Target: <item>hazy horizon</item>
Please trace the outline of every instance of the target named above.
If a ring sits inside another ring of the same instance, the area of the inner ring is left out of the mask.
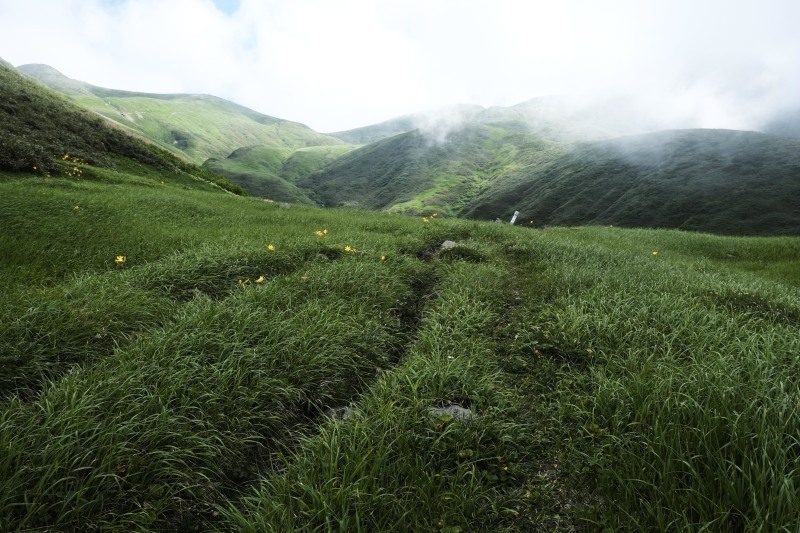
[[[724,2],[709,0],[700,5],[686,0],[640,2],[624,0],[598,5],[585,0],[568,0],[559,4],[502,0],[492,2],[443,0],[435,1],[300,0],[291,3],[251,0],[0,0],[0,56],[14,65],[45,63],[68,77],[102,87],[143,92],[211,94],[279,118],[300,122],[320,132],[342,131],[451,105],[509,106],[547,95],[566,95],[585,103],[622,102],[645,119],[677,127],[706,127],[752,129],[775,113],[800,107],[800,33],[793,27],[800,18],[800,4],[786,0]]]

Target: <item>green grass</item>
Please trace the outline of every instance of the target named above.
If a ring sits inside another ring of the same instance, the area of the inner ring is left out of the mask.
[[[206,161],[203,166],[241,186],[253,195],[278,201],[314,204],[309,195],[309,191],[301,189],[295,184],[299,179],[316,170],[352,149],[349,145],[318,146],[306,147],[294,150],[284,147],[258,145],[238,149],[225,159],[212,158]]]
[[[0,280],[5,288],[0,305],[0,523],[8,530],[45,529],[311,531],[559,531],[624,530],[793,531],[800,521],[798,353],[800,349],[800,240],[795,237],[725,237],[674,231],[593,227],[533,229],[437,217],[429,220],[374,212],[291,206],[231,195],[188,176],[141,167],[141,173],[88,167],[84,178],[0,174]],[[432,411],[454,403],[470,409],[474,418],[462,421]],[[323,411],[347,406],[353,416],[331,420]],[[460,244],[451,251],[438,250],[448,238]]]
[[[114,130],[1,65],[4,99],[0,104],[0,285],[0,530],[241,531],[796,531],[800,520],[800,389],[795,378],[800,370],[800,237],[720,237],[694,232],[597,226],[536,229],[475,221],[293,205],[228,194],[233,184]],[[491,176],[501,175],[517,184],[526,165],[547,168],[600,146],[590,144],[568,154],[558,145],[498,126],[468,129],[445,145],[426,145],[418,133],[398,136],[343,156],[358,173],[348,189],[318,188],[316,200],[368,191],[363,199],[383,208],[399,197],[411,211],[450,213],[455,198],[492,198]],[[336,156],[338,149],[252,148],[238,151],[230,162],[281,176],[291,187],[305,170]],[[719,135],[695,132],[666,138],[680,149],[662,151],[667,166],[683,164],[672,155],[701,148],[692,139]],[[395,151],[399,142],[411,164],[367,166],[362,157]],[[464,420],[435,410],[454,405],[471,410]],[[757,141],[755,148],[784,152],[788,145]],[[627,158],[654,150],[651,136]],[[602,147],[611,169],[618,142]],[[742,152],[732,152],[732,162],[751,164]],[[703,178],[720,181],[710,166]],[[141,98],[109,91],[105,97]],[[369,173],[385,181],[376,189]],[[446,239],[459,245],[442,251]]]

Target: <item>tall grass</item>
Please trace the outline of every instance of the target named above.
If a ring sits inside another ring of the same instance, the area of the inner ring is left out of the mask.
[[[492,224],[280,205],[195,188],[186,182],[108,170],[91,179],[0,178],[1,235],[0,376],[0,525],[6,530],[390,530],[483,531],[626,530],[793,531],[800,525],[798,388],[800,247],[797,238],[736,238],[665,231],[606,228],[524,229]],[[464,421],[435,410],[455,403],[475,415]],[[439,245],[450,238],[460,245],[444,252]],[[353,416],[331,419],[324,412],[342,412]]]

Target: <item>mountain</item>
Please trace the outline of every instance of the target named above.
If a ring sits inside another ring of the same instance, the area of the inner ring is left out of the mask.
[[[48,65],[21,65],[19,70],[46,85],[66,95],[88,109],[108,118],[127,128],[200,165],[211,157],[224,158],[237,149],[245,146],[264,145],[284,148],[292,150],[309,146],[343,144],[338,139],[320,134],[302,124],[265,115],[221,98],[205,95],[143,93],[102,88],[68,78]]]
[[[82,106],[198,165],[209,162],[209,168],[247,189],[251,194],[289,201],[309,201],[289,183],[284,183],[283,175],[258,161],[246,162],[247,151],[242,152],[243,147],[257,154],[270,153],[272,158],[280,153],[280,161],[292,166],[288,161],[296,151],[318,146],[327,147],[334,153],[342,153],[349,148],[339,139],[318,133],[302,124],[265,115],[229,101],[209,95],[173,94],[157,94],[108,89],[71,79],[50,66],[32,64],[19,66],[19,71],[63,94]],[[327,159],[322,157],[316,159],[322,165]]]
[[[788,139],[760,133],[725,130],[675,130],[582,144],[543,165],[527,166],[503,180],[496,180],[472,202],[462,214],[477,218],[508,217],[517,209],[523,218],[541,225],[609,224],[633,227],[661,227],[707,231],[726,234],[800,234],[800,213],[797,209],[797,200],[800,196],[800,140]]]
[[[31,80],[4,62],[0,66],[0,171],[24,172],[48,176],[63,175],[85,179],[110,179],[102,169],[135,170],[137,176],[147,175],[160,180],[180,181],[184,186],[207,188],[213,183],[230,191],[245,192],[220,176],[191,164],[160,148],[142,141],[121,128],[115,126],[60,95]]]
[[[331,133],[329,134],[351,144],[358,145],[368,144],[400,134],[405,133],[419,129],[426,132],[436,133],[437,131],[443,133],[466,122],[475,120],[484,110],[483,106],[473,105],[454,105],[435,109],[422,113],[405,115],[376,124],[345,131]]]
[[[545,225],[613,224],[622,226],[678,228],[732,234],[800,234],[800,216],[796,208],[796,198],[800,197],[800,141],[760,133],[724,130],[673,130],[591,142],[560,142],[532,132],[535,128],[513,131],[506,122],[497,124],[472,124],[450,132],[444,141],[439,143],[417,130],[374,143],[354,151],[298,182],[302,186],[315,191],[317,200],[324,205],[352,205],[365,208],[422,213],[434,210],[457,216],[508,220],[516,210],[528,224]]]
[[[658,130],[662,126],[651,114],[623,99],[583,100],[559,96],[539,97],[510,107],[459,105],[402,117],[366,127],[323,135],[302,125],[261,114],[216,97],[191,95],[157,95],[105,89],[69,79],[47,66],[27,65],[20,69],[99,114],[178,153],[191,158],[256,195],[282,201],[365,208],[412,214],[436,211],[446,215],[505,220],[518,210],[529,225],[605,224],[686,229],[737,234],[775,234],[800,233],[800,222],[791,201],[800,193],[800,141],[790,137],[800,130],[797,114],[785,113],[763,128],[777,135],[727,130]]]
[[[415,214],[434,210],[455,216],[497,175],[510,168],[514,168],[523,160],[546,158],[561,153],[561,147],[554,143],[527,134],[487,125],[473,124],[452,131],[441,141],[416,130],[370,144],[347,154],[297,183],[301,186],[314,192],[313,197],[324,206],[347,206],[403,212]]]
[[[516,105],[507,107],[497,106],[486,108],[476,105],[458,105],[441,107],[422,113],[406,115],[376,124],[354,129],[328,134],[351,144],[368,144],[399,134],[418,130],[441,141],[449,132],[470,124],[493,125],[511,130],[532,133],[551,140],[566,142],[607,139],[620,136],[659,130],[659,122],[648,113],[623,99],[584,100],[572,97],[553,95],[534,98]]]

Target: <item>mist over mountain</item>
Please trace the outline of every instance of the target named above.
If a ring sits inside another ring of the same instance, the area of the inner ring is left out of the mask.
[[[508,216],[518,209],[526,222],[541,225],[608,224],[630,227],[664,227],[706,231],[727,234],[800,234],[800,213],[797,209],[797,200],[800,196],[800,141],[760,133],[723,130],[675,130],[582,144],[544,165],[527,167],[514,172],[505,179],[494,181],[462,214],[474,217]]]
[[[20,70],[96,113],[231,180],[254,195],[284,201],[334,206],[347,206],[410,214],[440,213],[444,215],[507,220],[515,210],[529,226],[594,224],[677,228],[735,234],[800,234],[800,223],[794,201],[800,193],[800,140],[800,112],[784,112],[771,117],[761,128],[772,134],[716,129],[664,129],[668,125],[685,123],[684,117],[670,117],[634,98],[582,98],[556,95],[531,99],[511,106],[453,105],[324,136],[298,123],[261,114],[231,102],[210,96],[174,94],[161,95],[106,89],[70,79],[45,65],[24,65]]]

